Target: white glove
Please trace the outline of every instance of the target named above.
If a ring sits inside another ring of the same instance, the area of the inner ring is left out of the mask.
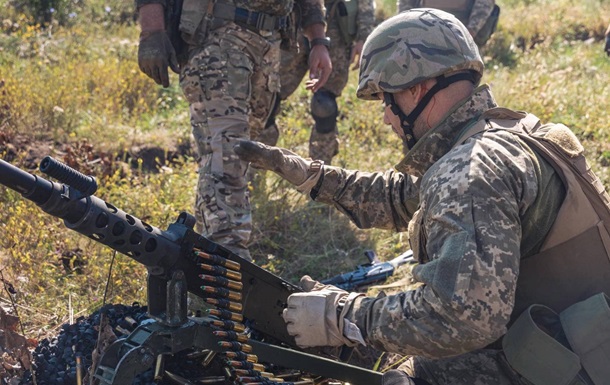
[[[354,346],[358,344],[366,345],[358,327],[345,317],[353,303],[354,299],[365,294],[359,293],[349,293],[334,286],[322,284],[305,275],[301,280],[300,285],[306,292],[292,294],[288,298],[287,307],[283,312],[283,317],[287,325],[287,330],[289,334],[295,337],[296,344],[302,348],[321,346]]]

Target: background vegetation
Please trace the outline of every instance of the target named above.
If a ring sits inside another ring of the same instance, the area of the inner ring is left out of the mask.
[[[3,159],[37,174],[36,167],[41,158],[49,154],[97,178],[100,187],[96,195],[164,230],[181,212],[192,210],[196,180],[196,164],[189,124],[188,108],[173,74],[171,88],[161,89],[138,70],[136,59],[138,31],[131,0],[0,0],[0,151]],[[545,121],[563,122],[572,128],[584,144],[593,168],[609,187],[610,133],[608,125],[610,106],[610,59],[603,52],[603,33],[610,20],[610,2],[603,0],[499,0],[502,11],[498,30],[483,51],[487,67],[484,82],[490,83],[500,105],[533,112]],[[0,302],[4,307],[16,306],[28,338],[40,339],[56,332],[58,325],[97,309],[103,301],[113,252],[66,229],[60,221],[45,214],[13,192],[0,187],[0,277],[5,283]],[[351,269],[367,260],[362,253],[368,249],[375,250],[381,259],[389,259],[408,249],[407,235],[377,230],[359,231],[333,209],[310,202],[272,174],[261,174],[252,189],[255,228],[251,249],[257,263],[293,282],[306,273],[320,279]],[[339,100],[340,110],[341,151],[334,162],[341,166],[371,171],[391,168],[401,157],[400,143],[383,123],[380,104],[355,99],[357,72],[353,72],[348,86]],[[279,122],[283,129],[280,144],[305,156],[312,121],[308,114],[309,93],[302,87],[285,103]],[[106,302],[118,303],[145,302],[145,268],[125,256],[116,255]],[[394,0],[377,0],[378,21],[395,14]],[[391,279],[402,280],[406,272]]]

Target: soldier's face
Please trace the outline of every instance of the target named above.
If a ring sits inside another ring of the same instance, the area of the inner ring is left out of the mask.
[[[404,131],[401,126],[400,119],[391,109],[391,106],[385,104],[384,99],[382,94],[378,94],[378,96],[384,105],[384,123],[391,126],[393,131],[404,141],[406,140]],[[399,108],[407,115],[414,109],[417,104],[416,99],[410,89],[394,94],[394,99]]]

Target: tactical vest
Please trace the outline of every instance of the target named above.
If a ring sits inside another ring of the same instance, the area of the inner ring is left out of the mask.
[[[474,4],[474,0],[420,0],[417,4],[417,8],[433,8],[442,10],[452,14],[465,25],[467,25]]]
[[[479,121],[460,137],[460,143],[482,131],[506,130],[515,134],[540,155],[557,171],[566,189],[566,196],[538,254],[521,260],[514,307],[508,332],[503,341],[503,349],[512,367],[535,384],[608,384],[610,380],[610,314],[609,300],[610,292],[610,198],[601,182],[591,169],[583,154],[584,148],[568,128],[559,124],[542,125],[534,115],[517,112],[502,108],[495,108],[486,112]]]

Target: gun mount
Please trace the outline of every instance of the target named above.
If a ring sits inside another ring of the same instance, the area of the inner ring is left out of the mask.
[[[54,182],[22,170],[0,159],[0,183],[35,203],[48,214],[63,219],[65,226],[136,260],[147,268],[148,314],[155,321],[138,327],[126,338],[120,339],[110,346],[101,359],[95,375],[102,385],[130,384],[136,375],[159,364],[162,357],[190,349],[206,349],[229,354],[227,381],[240,381],[241,375],[260,375],[265,368],[257,360],[359,385],[381,384],[381,373],[375,372],[300,351],[296,347],[294,340],[287,332],[281,315],[289,295],[301,289],[194,232],[195,217],[183,211],[165,232],[93,195],[97,188],[96,179],[85,175],[47,156],[41,163],[40,170],[60,182]],[[205,317],[189,317],[187,311],[187,292],[208,300],[218,308]],[[257,332],[263,337],[258,340],[248,339],[245,328]],[[228,337],[233,348],[227,353],[221,347]],[[265,383],[274,383],[273,379],[265,378]]]

